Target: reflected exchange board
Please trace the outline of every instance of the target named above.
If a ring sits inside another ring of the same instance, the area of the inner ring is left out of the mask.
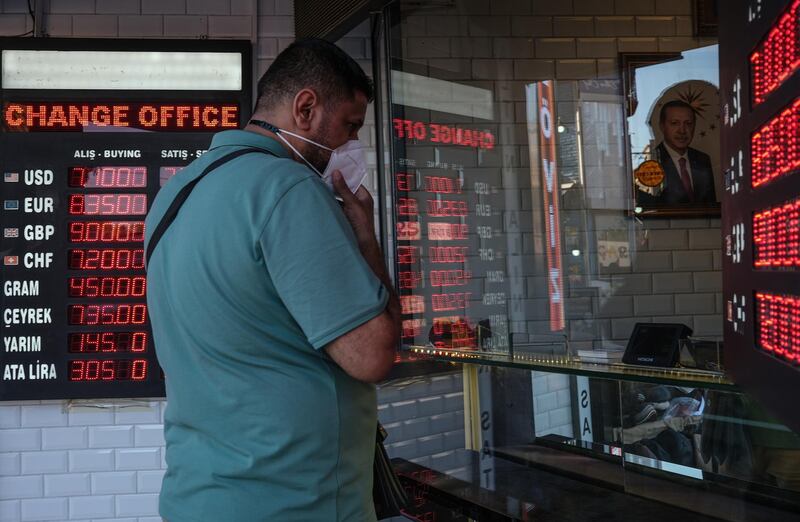
[[[42,88],[7,88],[11,82],[4,67],[0,143],[0,167],[2,171],[2,300],[3,344],[0,371],[0,400],[138,397],[164,396],[163,376],[155,356],[147,311],[143,245],[145,216],[159,188],[173,175],[205,151],[214,132],[239,127],[249,109],[249,90],[192,91],[162,82],[157,91],[151,88],[76,90],[47,85]],[[31,40],[2,39],[3,59],[8,60],[8,51],[84,51],[91,49],[147,53],[155,60],[161,51],[187,53],[197,52],[233,54],[244,86],[249,86],[249,44],[240,42],[158,42]]]
[[[725,363],[735,382],[756,396],[780,420],[796,431],[800,430],[800,414],[790,400],[800,389],[800,231],[800,60],[800,0],[765,2],[735,0],[720,10],[721,93],[723,110],[722,157],[726,169],[723,205],[725,325],[724,329]]]
[[[394,106],[392,128],[395,156],[392,175],[395,225],[396,275],[402,314],[402,345],[407,346],[426,346],[439,349],[470,350],[478,349],[505,352],[509,350],[509,324],[507,311],[508,279],[506,272],[506,237],[502,210],[505,204],[499,165],[490,164],[484,159],[494,155],[497,146],[495,132],[478,123],[458,123],[430,121],[426,111],[415,111],[409,107]]]

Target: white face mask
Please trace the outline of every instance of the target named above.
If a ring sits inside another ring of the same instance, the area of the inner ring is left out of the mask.
[[[250,122],[274,133],[313,170],[323,179],[330,189],[334,192],[332,176],[333,171],[339,170],[351,192],[355,193],[364,180],[367,174],[366,147],[358,140],[350,140],[336,149],[332,149],[292,132],[281,129],[269,123],[258,120],[251,120]],[[322,173],[313,165],[293,146],[282,136],[283,132],[331,152],[331,157],[325,169]]]

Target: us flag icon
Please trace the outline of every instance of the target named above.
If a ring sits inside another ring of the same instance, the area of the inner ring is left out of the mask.
[[[4,256],[4,265],[7,266],[15,266],[19,264],[19,256]]]
[[[19,182],[19,173],[15,172],[5,172],[4,175],[4,182]]]
[[[19,237],[19,229],[17,228],[4,228],[4,238],[15,238]]]

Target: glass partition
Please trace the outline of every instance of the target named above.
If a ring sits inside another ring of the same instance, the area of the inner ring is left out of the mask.
[[[384,178],[389,218],[385,230],[402,307],[404,357],[431,357],[451,365],[452,372],[406,378],[381,387],[381,416],[390,434],[386,445],[414,499],[413,513],[419,520],[447,520],[456,515],[481,520],[559,516],[558,520],[614,519],[624,507],[626,519],[665,519],[788,520],[799,511],[793,463],[798,436],[765,416],[725,375],[722,359],[722,245],[718,204],[720,189],[718,70],[716,41],[691,36],[692,15],[679,6],[660,6],[661,17],[609,11],[603,2],[481,2],[455,0],[445,3],[395,2],[387,9],[386,122],[388,165]],[[638,323],[683,325],[690,334],[675,344],[674,365],[634,366],[620,359]]]

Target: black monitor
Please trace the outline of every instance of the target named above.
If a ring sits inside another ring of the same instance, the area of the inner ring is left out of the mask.
[[[692,329],[683,324],[673,323],[636,323],[627,345],[622,361],[627,364],[631,364],[664,367],[675,367],[679,360],[680,348],[679,341],[688,337],[692,333]]]

